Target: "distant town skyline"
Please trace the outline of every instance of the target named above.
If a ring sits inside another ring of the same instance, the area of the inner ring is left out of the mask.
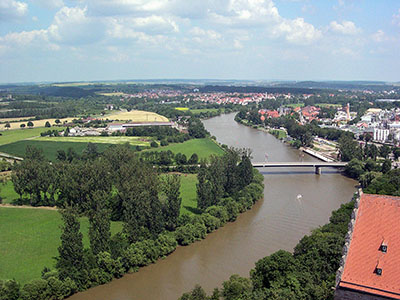
[[[304,0],[64,0],[0,0],[0,83],[115,80],[132,79],[208,79],[271,80],[363,80],[400,82],[400,1],[347,0],[329,1]]]

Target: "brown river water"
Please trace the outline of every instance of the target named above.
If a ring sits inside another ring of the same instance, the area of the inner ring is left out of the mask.
[[[331,211],[337,209],[341,204],[349,201],[355,191],[357,182],[343,176],[334,169],[322,169],[322,175],[316,175],[311,168],[299,168],[259,170],[264,174],[265,189],[263,198],[251,210],[240,215],[236,221],[228,224],[209,235],[203,240],[186,247],[178,247],[176,251],[164,259],[141,269],[136,273],[126,275],[122,278],[109,283],[72,296],[68,300],[175,300],[199,283],[209,293],[214,287],[218,287],[233,274],[248,276],[256,261],[280,249],[291,251],[301,238],[313,229],[328,222]],[[267,133],[238,124],[233,119],[235,114],[227,114],[204,121],[205,126],[218,141],[230,146],[251,148],[254,162],[263,162],[267,152],[269,161],[300,161],[299,151],[286,145]],[[313,161],[317,159],[306,155],[303,161]]]

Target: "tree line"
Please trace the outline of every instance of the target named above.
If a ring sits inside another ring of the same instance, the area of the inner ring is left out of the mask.
[[[249,152],[230,149],[221,157],[213,157],[208,161],[201,161],[202,182],[208,184],[197,184],[198,202],[198,214],[190,215],[180,215],[181,198],[180,193],[180,175],[158,174],[152,166],[140,160],[128,146],[118,145],[108,149],[100,155],[94,155],[93,151],[87,151],[85,158],[62,161],[51,164],[45,161],[41,152],[34,148],[29,148],[25,160],[16,166],[13,176],[17,192],[28,194],[33,204],[42,203],[55,204],[59,207],[63,222],[59,252],[54,269],[44,268],[41,278],[32,281],[21,287],[15,280],[0,281],[0,299],[18,300],[53,299],[63,299],[74,293],[120,277],[125,273],[135,271],[140,267],[145,266],[170,253],[179,245],[186,245],[201,239],[227,222],[235,220],[236,216],[252,206],[263,194],[263,176],[249,164]],[[89,234],[90,248],[84,249],[78,216],[86,215],[89,219]],[[110,220],[121,220],[123,224],[123,231],[111,237]],[[216,198],[213,194],[211,202],[204,202],[208,186],[219,191]],[[244,174],[248,175],[248,179],[234,184],[227,178],[233,174],[235,179]],[[219,175],[214,177],[216,169]]]

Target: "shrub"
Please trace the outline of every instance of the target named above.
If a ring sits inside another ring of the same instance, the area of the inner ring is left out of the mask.
[[[19,298],[20,294],[20,285],[14,280],[8,280],[4,281],[0,280],[0,300],[16,300]]]
[[[225,223],[229,220],[229,216],[226,208],[222,206],[211,206],[207,208],[205,212],[217,218],[221,221],[221,225]]]

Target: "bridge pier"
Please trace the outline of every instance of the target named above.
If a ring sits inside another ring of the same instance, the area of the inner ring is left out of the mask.
[[[315,174],[320,175],[321,175],[322,171],[322,168],[318,166],[316,166],[315,169]]]

